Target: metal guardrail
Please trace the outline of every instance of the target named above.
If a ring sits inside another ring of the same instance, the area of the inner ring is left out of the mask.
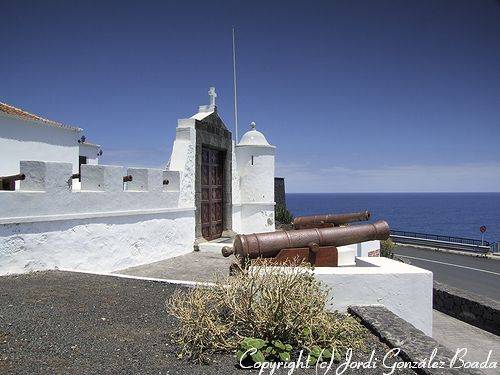
[[[487,241],[483,241],[476,239],[467,238],[442,235],[430,234],[409,231],[405,231],[391,230],[391,235],[395,235],[399,236],[410,237],[433,240],[450,242],[470,245],[481,246],[485,246],[489,247],[490,243]]]
[[[478,253],[485,253],[491,251],[489,242],[476,239],[449,236],[406,231],[391,230],[391,238],[396,242],[404,244],[410,244],[433,247],[455,250],[475,252]]]
[[[491,244],[490,248],[493,253],[500,253],[500,242],[496,242],[496,243]]]

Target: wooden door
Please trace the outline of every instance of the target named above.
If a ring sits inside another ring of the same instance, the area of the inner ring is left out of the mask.
[[[212,149],[203,147],[202,152],[201,179],[201,214],[202,236],[208,240],[212,240],[221,237],[223,228],[223,152]]]

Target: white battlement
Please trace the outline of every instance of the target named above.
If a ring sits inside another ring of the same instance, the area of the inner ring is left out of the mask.
[[[150,210],[158,211],[178,209],[180,177],[180,171],[164,171],[159,169],[137,168],[125,168],[118,166],[94,165],[81,165],[81,188],[74,189],[79,179],[72,179],[72,164],[40,161],[21,161],[19,171],[25,175],[25,179],[21,181],[19,190],[13,191],[0,191],[0,223],[10,223],[21,222],[40,221],[47,215],[47,220],[64,219],[69,215],[74,218],[82,215],[97,214],[101,215],[130,212],[134,214],[141,210],[145,211]],[[122,182],[125,175],[132,175],[132,181]]]
[[[179,192],[180,188],[181,173],[182,172],[169,170],[170,171],[163,171],[163,179],[162,183],[163,185],[163,189],[166,191],[175,191]]]
[[[119,166],[93,165],[81,165],[81,191],[95,191],[120,192],[124,190],[123,175],[124,177],[124,168]]]
[[[38,192],[68,190],[71,186],[72,164],[70,163],[42,162],[44,161],[20,161],[20,173],[25,174],[25,180],[20,182],[20,190],[23,191]]]
[[[74,174],[71,163],[32,161],[21,161],[20,170],[25,176],[16,191],[0,191],[0,274],[21,272],[58,267],[108,272],[127,267],[156,261],[192,251],[194,239],[194,207],[179,205],[179,190],[182,172],[178,171],[142,168],[124,168],[120,166],[92,165],[81,165],[80,180]],[[124,182],[124,176],[131,176],[133,180]]]

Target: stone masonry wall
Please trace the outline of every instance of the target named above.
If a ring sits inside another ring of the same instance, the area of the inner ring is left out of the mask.
[[[276,207],[285,207],[286,209],[285,187],[285,181],[283,177],[275,177],[274,180],[274,188],[275,192],[274,193],[276,205]]]
[[[478,295],[435,282],[434,281],[433,298],[433,308],[446,314],[485,330],[500,336],[500,302]]]

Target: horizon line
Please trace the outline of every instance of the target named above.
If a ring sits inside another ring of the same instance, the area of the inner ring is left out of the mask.
[[[333,192],[286,192],[285,190],[285,194],[500,194],[500,191],[422,191],[424,192],[418,191],[409,191],[379,192],[375,191],[369,192],[349,192],[345,191]]]

